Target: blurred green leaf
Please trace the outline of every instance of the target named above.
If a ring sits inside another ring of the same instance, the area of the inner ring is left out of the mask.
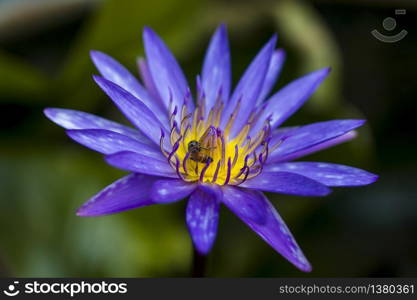
[[[39,100],[47,85],[47,80],[46,76],[26,62],[19,58],[0,50],[0,89],[3,100],[8,97],[13,97],[13,99],[18,99],[22,101],[28,101]]]
[[[340,87],[341,75],[340,71],[342,66],[340,52],[336,42],[324,21],[320,15],[308,2],[302,1],[293,1],[285,0],[277,3],[273,10],[273,14],[280,33],[285,42],[297,51],[300,62],[300,75],[319,69],[330,66],[332,70],[331,74],[323,83],[314,95],[314,101],[308,102],[312,107],[323,111],[329,111],[341,103]]]
[[[102,6],[86,24],[71,49],[58,83],[64,90],[64,98],[56,101],[81,102],[84,106],[93,105],[99,94],[96,87],[91,80],[91,74],[96,73],[88,52],[93,49],[103,51],[108,53],[132,70],[136,69],[136,58],[144,53],[141,41],[142,30],[145,25],[153,27],[164,39],[177,57],[185,56],[190,49],[192,42],[196,41],[200,31],[204,29],[204,25],[198,18],[202,5],[205,1],[180,0],[158,0],[152,1],[110,0],[103,2]],[[88,98],[88,103],[84,102]]]
[[[161,205],[153,207],[147,207],[118,214],[93,218],[82,218],[75,215],[76,208],[113,181],[122,176],[122,172],[113,169],[102,162],[100,156],[86,149],[67,148],[63,149],[52,146],[48,148],[32,149],[30,155],[24,151],[4,152],[0,153],[0,190],[1,228],[9,228],[12,223],[14,229],[0,231],[2,254],[6,258],[12,276],[73,276],[77,274],[88,276],[108,275],[119,276],[151,276],[155,274],[183,274],[187,272],[191,256],[191,243],[186,230],[183,214],[178,214],[178,205]]]

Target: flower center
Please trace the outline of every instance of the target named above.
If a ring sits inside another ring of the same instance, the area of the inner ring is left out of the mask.
[[[162,153],[166,156],[169,163],[176,171],[179,177],[186,181],[192,182],[196,181],[224,185],[238,185],[249,179],[259,175],[268,156],[268,143],[270,139],[270,130],[269,121],[266,121],[262,129],[252,139],[248,134],[260,113],[252,113],[245,125],[235,137],[229,135],[240,106],[239,102],[223,129],[220,124],[224,105],[220,97],[206,115],[204,100],[192,113],[188,113],[186,105],[183,105],[180,113],[178,107],[174,107],[170,116],[171,129],[169,139],[171,147],[170,151],[166,150],[165,135],[161,133],[160,145]]]

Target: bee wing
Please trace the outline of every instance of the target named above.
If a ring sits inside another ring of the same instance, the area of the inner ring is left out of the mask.
[[[207,143],[207,138],[211,137],[209,136],[214,136],[215,138],[216,132],[216,131],[214,127],[213,126],[209,126],[200,138],[199,141],[199,142],[202,146],[206,141]]]
[[[212,158],[214,150],[215,149],[217,145],[216,138],[216,131],[214,127],[210,126],[206,130],[201,137],[200,136],[199,142],[201,146],[201,151]]]

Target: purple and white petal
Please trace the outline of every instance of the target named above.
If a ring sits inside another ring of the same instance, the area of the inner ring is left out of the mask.
[[[253,135],[261,129],[266,119],[270,118],[271,129],[274,129],[280,125],[302,106],[307,99],[314,93],[322,81],[326,78],[330,71],[330,68],[324,68],[301,77],[293,81],[281,89],[267,100],[265,103],[266,107],[256,123],[250,131],[250,135]]]
[[[144,102],[144,98],[148,98],[149,96],[144,88],[134,76],[122,65],[112,57],[102,52],[93,50],[90,53],[90,55],[92,60],[102,76],[108,80],[113,82]]]
[[[198,185],[196,183],[186,182],[181,179],[161,179],[156,181],[153,185],[151,195],[152,200],[157,203],[169,203],[177,201],[182,199],[186,197],[192,193]]]
[[[84,112],[69,109],[53,108],[46,108],[43,113],[52,121],[62,127],[66,129],[104,129],[119,133],[130,137],[140,141],[140,142],[154,145],[152,141],[149,140],[149,138],[136,129],[131,128],[127,126]]]
[[[256,191],[248,190],[237,187],[224,185],[226,186],[222,186],[223,194],[223,203],[232,210],[235,214],[239,215],[256,223],[263,224],[266,222],[266,211],[264,206],[264,202],[259,200],[260,194]]]
[[[270,62],[277,38],[275,34],[260,51],[246,70],[236,87],[222,115],[222,127],[225,127],[233,111],[237,110],[237,115],[231,131],[231,135],[233,138],[246,122],[256,103],[258,97],[259,97]],[[236,108],[239,104],[239,109]]]
[[[270,149],[276,149],[274,148],[282,144],[283,141],[289,137],[291,132],[300,127],[301,126],[293,126],[289,127],[283,127],[275,129],[272,134],[269,140],[268,144]],[[261,147],[258,148],[261,149]]]
[[[114,132],[102,129],[85,129],[81,130],[67,130],[68,136],[77,142],[91,149],[107,155],[123,151],[130,151],[139,153],[145,156],[161,160],[165,159],[160,150],[154,147],[140,142],[127,136]]]
[[[325,141],[304,149],[290,153],[286,155],[277,157],[274,157],[273,161],[276,162],[280,162],[291,161],[308,155],[317,152],[337,145],[351,140],[357,136],[357,132],[355,131],[350,131],[350,132],[334,138]],[[271,145],[273,145],[272,142]]]
[[[161,178],[142,174],[136,174],[132,173],[118,180],[105,188],[80,207],[77,211],[77,215],[85,217],[105,215],[124,211],[148,205],[154,204],[150,197],[150,193],[154,182]]]
[[[147,63],[146,59],[145,59],[141,57],[137,59],[137,65],[139,70],[140,76],[150,96],[157,100],[164,107],[167,112],[166,108],[162,100],[159,95],[149,69],[148,63]]]
[[[348,119],[344,120],[334,120],[310,124],[296,128],[287,133],[285,138],[279,146],[269,154],[267,163],[269,164],[281,160],[291,154],[303,150],[310,148],[343,135],[363,125],[366,122],[363,120]]]
[[[285,51],[282,49],[278,49],[276,50],[275,50],[271,58],[271,59],[267,73],[261,91],[260,95],[257,100],[257,105],[258,105],[264,101],[264,100],[269,94],[273,88],[277,80],[283,65],[285,58]]]
[[[135,152],[124,151],[109,155],[105,157],[107,163],[117,168],[128,171],[151,175],[158,176],[173,178],[177,178],[178,177],[176,173],[166,160],[161,160],[149,157]]]
[[[151,97],[147,91],[139,82],[136,77],[131,74],[124,66],[108,55],[98,51],[91,51],[90,54],[93,61],[99,71],[104,78],[116,84],[137,98],[143,103],[152,111],[154,112],[155,116],[161,120],[161,122],[168,122],[167,113],[166,109],[162,105],[161,103]]]
[[[252,205],[258,209],[262,209],[262,213],[265,217],[262,223],[257,222],[252,218],[248,218],[247,213],[243,213],[239,205],[240,202],[228,201],[228,197],[233,196],[233,193],[225,193],[224,196],[223,201],[229,209],[233,212],[266,242],[289,261],[302,271],[307,272],[311,271],[311,266],[286,225],[278,213],[266,197],[261,192],[255,191],[256,197],[252,195],[248,196],[252,202],[257,202]]]
[[[290,162],[286,163],[278,163],[265,166],[263,172],[267,173],[282,172],[288,172],[298,174],[310,178],[327,186],[358,186],[370,184],[374,182],[378,179],[377,175],[368,172],[360,169],[348,166],[336,164],[319,162]]]
[[[162,40],[153,30],[148,27],[145,27],[143,33],[144,46],[149,69],[158,92],[166,107],[168,107],[171,99],[173,103],[173,107],[178,106],[178,110],[182,106],[186,95],[189,88],[184,74],[175,58]],[[192,99],[187,100],[187,107],[189,112],[194,111],[194,105]]]
[[[263,172],[255,177],[246,181],[238,186],[240,187],[284,194],[303,196],[327,196],[331,191],[328,187],[319,182],[304,176],[298,174],[286,172]]]
[[[220,90],[222,98],[226,101],[229,97],[231,81],[230,53],[226,27],[225,25],[221,25],[217,29],[212,38],[208,47],[203,66],[201,81],[202,81],[202,86],[205,96],[205,110],[207,115],[219,96]]]
[[[188,202],[186,210],[186,221],[194,246],[199,253],[203,255],[207,254],[211,249],[217,234],[218,221],[219,217],[219,206],[223,196],[220,187],[216,185],[199,185],[197,189],[192,194]]]
[[[101,88],[114,102],[128,119],[150,139],[155,143],[159,145],[162,129],[167,136],[168,132],[166,128],[166,124],[162,124],[150,109],[139,100],[119,86],[114,83],[99,76],[94,76],[94,79]]]

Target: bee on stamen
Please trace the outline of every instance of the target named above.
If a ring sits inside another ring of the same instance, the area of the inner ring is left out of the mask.
[[[190,154],[190,159],[197,162],[204,163],[210,163],[214,160],[213,159],[210,155],[210,150],[212,150],[216,148],[217,147],[211,147],[210,138],[209,134],[212,133],[212,129],[208,128],[198,141],[197,140],[193,140],[188,143],[187,147]]]
[[[206,148],[202,147],[200,142],[195,140],[193,140],[188,143],[188,151],[190,155],[191,160],[202,163],[210,163],[214,160],[206,153],[204,153],[208,150],[210,150],[210,148]]]

